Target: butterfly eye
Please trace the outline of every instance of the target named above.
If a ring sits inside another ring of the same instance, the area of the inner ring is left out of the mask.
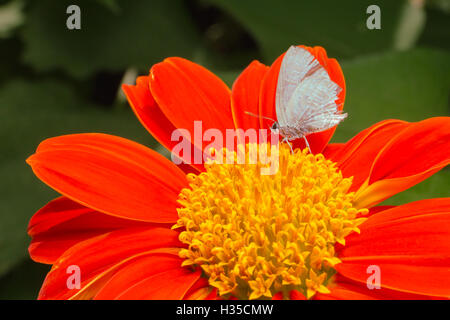
[[[274,122],[271,128],[273,130],[278,130],[279,128],[278,122]]]

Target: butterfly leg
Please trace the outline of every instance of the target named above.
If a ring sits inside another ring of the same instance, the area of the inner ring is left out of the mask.
[[[294,154],[294,151],[291,144],[287,138],[283,138],[282,142],[284,142],[285,141],[289,146],[291,150],[291,153]]]
[[[307,140],[305,136],[303,136],[304,142],[305,140],[306,145],[308,148],[310,153],[312,153],[311,149]]]

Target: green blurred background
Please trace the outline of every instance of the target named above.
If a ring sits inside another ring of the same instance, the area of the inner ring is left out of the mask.
[[[132,139],[168,155],[143,128],[132,113],[119,89],[122,82],[133,83],[137,74],[146,74],[152,65],[169,56],[182,56],[210,68],[230,85],[242,69],[254,58],[269,64],[292,44],[319,45],[325,47],[329,55],[338,59],[343,68],[347,84],[346,110],[350,116],[339,127],[332,141],[344,142],[359,131],[382,119],[393,118],[416,121],[429,117],[449,115],[450,63],[450,4],[448,0],[425,1],[327,0],[295,1],[249,0],[94,0],[78,1],[72,0],[0,1],[0,299],[34,299],[49,267],[31,262],[27,254],[28,237],[26,233],[27,224],[33,213],[57,195],[33,176],[25,161],[42,139],[63,134],[83,132],[104,132]],[[425,198],[449,196],[450,170],[445,169],[428,180],[389,200],[391,205]],[[66,25],[66,9],[71,3],[81,7],[81,30],[67,30]],[[381,7],[381,30],[369,30],[366,26],[366,9],[371,3]]]

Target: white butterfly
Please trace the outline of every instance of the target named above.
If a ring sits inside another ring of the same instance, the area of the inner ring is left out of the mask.
[[[306,136],[312,133],[324,131],[335,126],[348,116],[339,110],[336,101],[342,89],[335,83],[330,78],[327,72],[313,55],[306,50],[302,48],[291,46],[286,53],[282,62],[279,74],[276,93],[276,111],[277,119],[272,126],[271,130],[278,130],[283,137],[282,142],[286,141],[292,149],[289,141],[295,140],[302,137],[311,152]]]

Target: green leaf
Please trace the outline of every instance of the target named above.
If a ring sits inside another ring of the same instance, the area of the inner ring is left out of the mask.
[[[341,58],[348,58],[358,54],[381,51],[391,48],[393,43],[393,35],[397,26],[397,20],[402,10],[404,1],[385,0],[375,2],[381,8],[381,30],[369,30],[366,26],[366,21],[369,16],[366,12],[368,6],[374,4],[371,0],[358,1],[335,1],[331,0],[275,2],[270,0],[208,0],[224,9],[236,18],[254,37],[261,47],[267,62],[273,60],[291,45],[302,44],[311,46],[318,45],[325,47],[330,56]]]
[[[105,6],[111,10],[111,11],[116,12],[120,11],[120,7],[117,1],[118,0],[97,0],[97,1]]]
[[[17,38],[9,38],[7,39],[0,39],[0,48],[1,46],[0,55],[0,84],[11,80],[11,78],[22,76],[28,72],[29,72],[29,68],[24,67],[24,65],[20,63],[20,58],[21,51],[23,46]]]
[[[44,0],[37,2],[31,2],[22,34],[26,49],[24,57],[25,61],[39,71],[49,71],[61,69],[76,77],[85,77],[101,69],[116,71],[125,69],[130,66],[146,70],[154,63],[172,55],[191,57],[194,49],[192,43],[198,43],[198,35],[188,14],[184,3],[180,0],[171,1],[159,0],[147,1],[143,0],[125,1],[76,1],[81,10],[81,30],[69,30],[66,26],[66,20],[69,16],[66,12],[66,8],[75,2],[67,0],[54,1],[50,0]],[[121,8],[112,10],[104,4],[106,2],[111,5],[116,4]]]
[[[427,7],[426,10],[426,14],[427,16],[424,30],[418,42],[419,45],[432,47],[450,50],[450,11],[439,10],[439,8]],[[450,5],[447,6],[450,8]]]
[[[39,290],[45,278],[46,273],[50,270],[50,266],[36,263],[30,260],[23,261],[12,269],[0,279],[0,300],[16,300],[21,299],[32,300],[37,298]]]
[[[0,155],[0,176],[2,180],[0,187],[0,192],[2,199],[0,203],[0,276],[11,268],[27,255],[27,246],[29,241],[26,230],[28,222],[34,212],[58,195],[35,177],[30,167],[25,163],[26,158],[33,154],[36,148],[41,141],[49,137],[73,133],[90,132],[103,132],[118,135],[148,145],[154,145],[154,140],[139,123],[130,108],[112,111],[99,107],[87,104],[79,99],[72,90],[63,83],[48,81],[32,82],[14,81],[9,83],[0,90],[0,141],[2,141],[2,151]]]

